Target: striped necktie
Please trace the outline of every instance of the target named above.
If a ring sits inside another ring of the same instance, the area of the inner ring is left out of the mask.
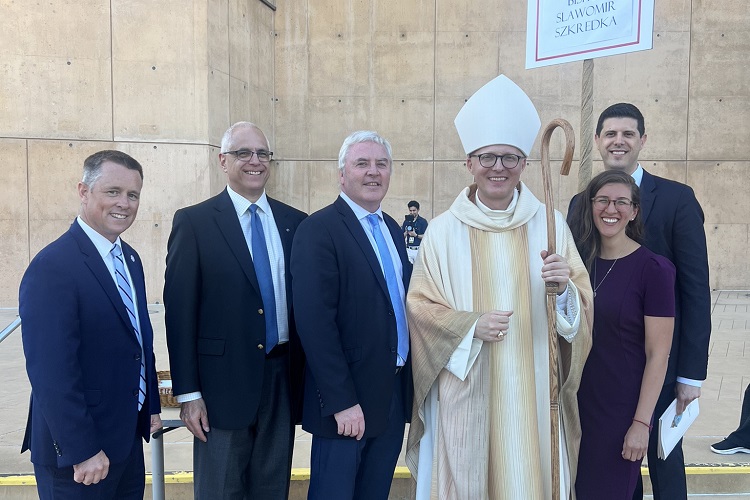
[[[132,290],[127,278],[122,257],[122,252],[119,245],[115,244],[111,250],[115,269],[115,276],[118,290],[127,311],[132,326],[138,342],[141,348],[140,365],[140,376],[138,402],[138,410],[140,411],[145,400],[146,388],[144,351],[143,348],[143,342],[136,318]]]
[[[279,342],[275,293],[269,255],[264,233],[264,229],[257,211],[259,206],[253,203],[249,208],[251,215],[251,237],[252,257],[264,307],[264,312],[266,331],[266,353],[270,352]]]
[[[380,228],[379,219],[378,214],[369,214],[367,218],[370,224],[380,257],[389,294],[396,319],[398,340],[398,345],[397,352],[400,359],[397,364],[400,365],[404,364],[409,352],[408,328],[406,319],[404,303],[400,296],[397,279],[398,279],[389,249]]]

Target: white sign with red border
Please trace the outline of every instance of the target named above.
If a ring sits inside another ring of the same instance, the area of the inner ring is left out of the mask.
[[[526,69],[637,51],[652,49],[654,0],[528,0]]]

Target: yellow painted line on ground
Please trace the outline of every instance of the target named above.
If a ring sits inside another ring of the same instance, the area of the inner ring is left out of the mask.
[[[741,464],[721,464],[689,465],[685,467],[687,475],[703,475],[750,474],[750,464],[745,463]],[[9,475],[0,477],[0,487],[15,486],[36,486],[36,481],[34,475]],[[165,473],[164,480],[165,484],[185,484],[193,482],[193,473],[186,471]],[[291,475],[291,481],[305,481],[310,479],[310,468],[292,468]],[[394,474],[394,479],[407,479],[411,477],[408,467],[396,467]],[[152,484],[153,479],[151,474],[146,474],[146,484]],[[647,467],[641,467],[642,476],[649,476]]]

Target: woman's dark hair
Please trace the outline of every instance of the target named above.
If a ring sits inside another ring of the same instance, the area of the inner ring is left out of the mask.
[[[638,209],[634,220],[629,222],[626,228],[626,236],[641,244],[643,240],[643,222],[640,207],[640,190],[630,175],[618,170],[609,170],[599,174],[593,178],[578,199],[569,218],[571,222],[570,228],[579,253],[588,271],[591,272],[594,261],[599,254],[601,247],[601,237],[594,223],[592,200],[603,186],[610,184],[622,184],[630,187],[633,207]]]

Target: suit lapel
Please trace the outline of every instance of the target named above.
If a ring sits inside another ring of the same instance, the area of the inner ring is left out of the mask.
[[[652,175],[644,170],[640,188],[641,204],[642,216],[644,223],[645,223],[649,216],[656,196],[656,184]]]
[[[214,208],[216,209],[215,220],[227,243],[237,259],[243,271],[258,295],[260,295],[260,290],[252,259],[245,237],[232,201],[225,189],[221,194],[216,197],[216,203]]]
[[[71,227],[71,232],[78,244],[82,254],[85,263],[104,290],[106,294],[109,298],[113,306],[126,326],[128,330],[132,330],[132,325],[128,316],[126,309],[113,278],[96,248],[89,238],[80,227],[76,221]]]
[[[389,301],[390,297],[382,268],[373,248],[360,222],[356,217],[351,209],[341,197],[338,197],[334,203],[335,206],[342,216],[342,219],[354,239],[361,249],[377,280]]]

